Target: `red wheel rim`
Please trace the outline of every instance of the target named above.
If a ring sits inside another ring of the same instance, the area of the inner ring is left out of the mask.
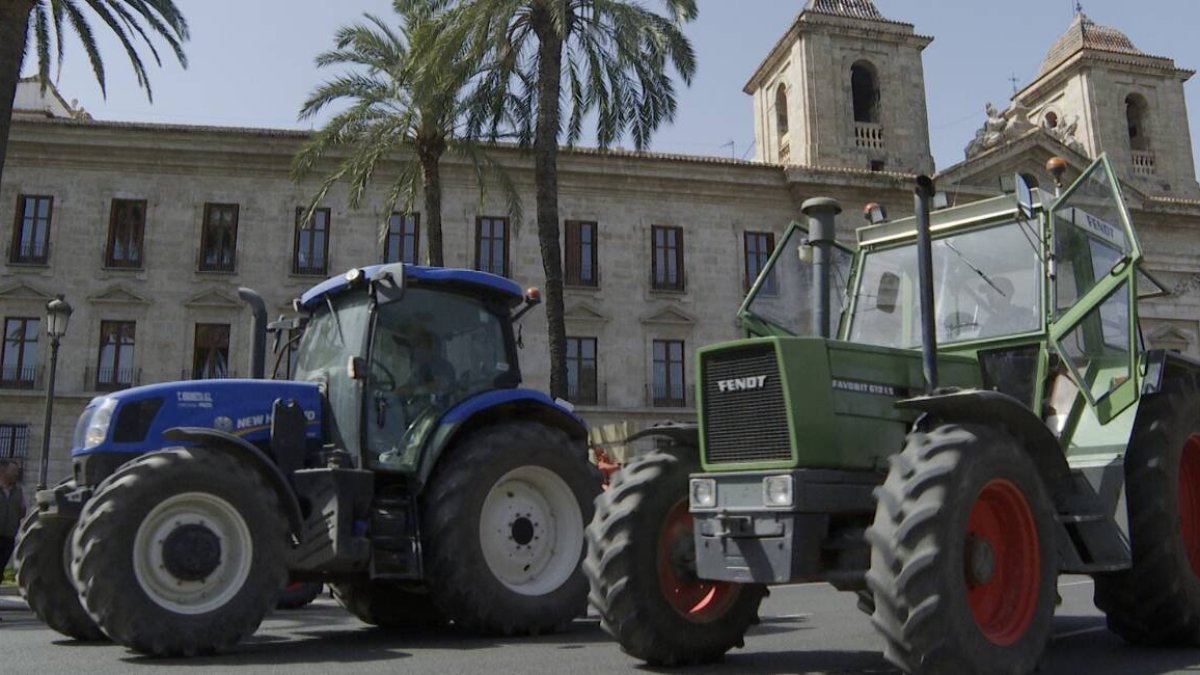
[[[1187,557],[1194,575],[1200,578],[1200,484],[1200,434],[1194,434],[1188,438],[1183,449],[1180,461],[1178,499],[1181,537]]]
[[[738,584],[703,580],[696,577],[693,531],[693,519],[688,509],[687,500],[680,500],[667,514],[660,532],[657,560],[657,569],[661,590],[668,604],[678,613],[689,620],[700,623],[712,621],[721,618],[734,602],[739,592]]]
[[[1039,594],[1041,559],[1036,526],[1028,503],[1020,489],[1008,480],[995,479],[985,485],[977,497],[968,517],[966,549],[964,555],[969,607],[980,630],[989,641],[1000,646],[1012,645],[1023,636],[1033,619]]]

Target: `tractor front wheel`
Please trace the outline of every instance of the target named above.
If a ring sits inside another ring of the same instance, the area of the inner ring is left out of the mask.
[[[69,561],[71,533],[77,521],[67,518],[42,517],[37,511],[30,513],[21,526],[13,557],[16,580],[22,595],[35,615],[55,631],[72,638],[84,641],[101,641],[107,638],[84,609],[70,576]]]
[[[1032,461],[1013,437],[999,430],[977,425],[944,425],[927,432],[912,432],[902,453],[893,456],[887,479],[877,491],[876,519],[866,533],[873,552],[867,581],[874,598],[873,623],[886,642],[885,657],[904,671],[935,674],[1032,672],[1050,636],[1055,602],[1057,565],[1053,534],[1054,520],[1047,493]]]
[[[595,517],[588,529],[588,552],[584,567],[591,583],[590,601],[600,615],[602,627],[619,641],[625,652],[654,666],[670,666],[709,663],[718,660],[730,649],[742,646],[745,632],[758,621],[757,612],[766,591],[764,586],[704,580],[697,577],[692,517],[688,509],[688,480],[696,465],[696,449],[677,447],[643,454],[615,474],[608,490],[597,500]]]
[[[104,481],[84,507],[72,541],[74,583],[90,616],[114,641],[152,656],[192,655],[226,650],[253,633],[275,603],[287,580],[286,553],[288,527],[274,489],[254,470],[226,453],[198,447],[172,448],[145,455],[128,463]]]
[[[1126,490],[1133,567],[1125,572],[1096,575],[1095,603],[1106,615],[1109,628],[1128,642],[1141,645],[1200,645],[1200,394],[1189,381],[1172,382],[1170,389],[1145,401],[1138,413],[1125,461]]]
[[[587,582],[579,568],[584,549],[584,526],[593,513],[593,499],[600,491],[600,480],[583,447],[560,430],[531,422],[514,422],[476,431],[441,458],[422,499],[426,580],[434,603],[445,616],[468,630],[508,635],[542,633],[564,628],[586,610]]]

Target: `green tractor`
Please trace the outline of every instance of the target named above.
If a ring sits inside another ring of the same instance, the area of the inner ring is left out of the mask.
[[[1018,673],[1035,669],[1051,633],[1059,573],[1090,574],[1095,580],[1095,600],[1114,632],[1135,644],[1197,644],[1200,632],[1200,364],[1179,354],[1145,348],[1138,328],[1137,300],[1163,291],[1140,267],[1142,253],[1109,159],[1102,157],[1062,191],[1063,160],[1047,163],[1059,188],[1053,193],[1035,189],[1020,175],[1014,193],[931,212],[932,181],[918,179],[915,217],[864,226],[854,252],[833,243],[834,200],[808,200],[809,229],[792,225],[737,314],[748,338],[705,347],[698,353],[697,425],[649,429],[660,444],[625,466],[596,504],[585,567],[602,624],[630,655],[657,666],[716,661],[742,641],[770,584],[824,581],[856,594],[883,639],[885,657],[907,673]]]

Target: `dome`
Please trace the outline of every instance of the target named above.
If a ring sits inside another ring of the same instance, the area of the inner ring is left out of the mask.
[[[1039,77],[1052,70],[1076,53],[1084,49],[1141,56],[1148,55],[1135,47],[1130,39],[1123,33],[1115,29],[1097,24],[1090,19],[1082,12],[1077,12],[1075,19],[1066,32],[1055,41],[1042,63],[1038,73]]]

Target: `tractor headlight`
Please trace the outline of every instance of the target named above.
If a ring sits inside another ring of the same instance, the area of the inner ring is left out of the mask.
[[[106,439],[114,411],[117,405],[117,400],[113,398],[106,398],[94,411],[85,433],[84,444],[85,449],[95,447],[103,443]]]
[[[716,484],[714,479],[708,478],[694,478],[690,480],[690,507],[695,508],[710,508],[716,506]]]
[[[792,476],[785,474],[765,477],[763,481],[763,496],[765,505],[771,507],[791,507],[794,503],[794,485]]]

